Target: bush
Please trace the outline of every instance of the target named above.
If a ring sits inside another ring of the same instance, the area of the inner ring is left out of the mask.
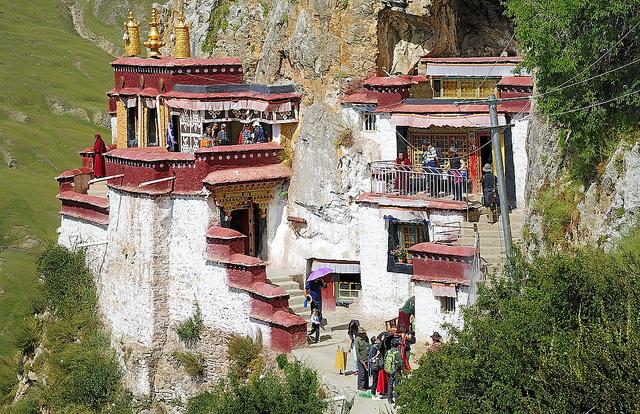
[[[29,397],[21,399],[14,404],[7,406],[3,412],[5,414],[36,414],[40,413],[39,405],[35,399]]]
[[[246,378],[252,373],[259,372],[263,361],[260,355],[263,349],[262,337],[259,331],[255,339],[249,336],[236,335],[232,335],[228,344],[227,354],[231,364],[230,368],[233,373],[240,378]]]
[[[278,366],[278,368],[282,370],[283,369],[287,366],[289,362],[288,361],[287,354],[282,353],[276,356],[276,362]]]
[[[202,377],[205,371],[205,363],[204,358],[202,354],[197,354],[189,352],[174,352],[173,355],[179,362],[185,371],[190,376],[195,378]]]
[[[552,247],[557,244],[564,242],[565,235],[567,226],[571,223],[572,217],[578,202],[575,195],[579,194],[574,186],[570,186],[560,192],[555,188],[548,187],[540,191],[536,198],[533,210],[535,213],[540,214],[542,218],[541,222],[542,226],[543,241],[547,247]]]
[[[195,307],[195,311],[193,315],[187,319],[178,324],[176,331],[181,341],[190,344],[200,339],[201,334],[203,330],[204,325],[199,305],[196,303]]]
[[[239,412],[255,414],[322,414],[326,408],[326,404],[319,397],[320,386],[315,371],[302,365],[297,361],[287,365],[284,371],[279,375],[275,372],[267,370],[247,381],[243,381],[232,375],[225,381],[220,382],[212,391],[203,393],[190,400],[187,407],[187,414],[235,414]]]
[[[0,357],[0,405],[10,402],[12,400],[14,388],[17,384],[17,371],[18,361],[14,360],[14,358],[6,357]]]
[[[16,334],[15,343],[17,348],[26,356],[31,355],[36,349],[38,345],[39,339],[37,324],[37,321],[32,317],[26,317],[23,321]]]
[[[79,343],[68,345],[60,352],[53,355],[52,361],[56,369],[56,393],[65,404],[80,405],[96,410],[116,399],[122,374],[114,354],[111,350],[99,350],[92,344]]]
[[[62,246],[54,244],[46,248],[37,261],[38,273],[43,282],[43,292],[48,305],[54,314],[72,314],[82,309],[94,309],[97,302],[93,277],[85,265],[85,258],[83,252],[72,252]]]
[[[636,412],[640,410],[640,316],[640,262],[637,250],[633,255],[618,253],[608,255],[592,247],[534,260],[530,264],[518,256],[513,266],[513,282],[500,278],[493,280],[491,286],[481,286],[477,305],[464,311],[464,329],[451,331],[451,340],[435,353],[429,353],[421,358],[419,366],[399,387],[400,412],[407,414],[431,412],[503,413]]]

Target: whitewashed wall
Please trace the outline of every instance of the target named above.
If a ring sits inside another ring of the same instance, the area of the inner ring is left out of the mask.
[[[450,240],[450,236],[453,235],[459,236],[460,232],[459,228],[465,221],[465,211],[439,210],[433,210],[429,212],[429,240],[432,242],[436,242],[446,240]]]
[[[460,327],[462,326],[462,308],[467,305],[468,295],[468,287],[462,287],[458,289],[458,293],[456,301],[456,312],[444,313],[441,310],[441,303],[439,298],[433,296],[430,283],[423,282],[419,282],[414,285],[413,291],[415,296],[415,321],[416,337],[419,342],[430,340],[430,336],[434,331],[438,331],[446,340],[448,333],[443,324],[450,324]]]
[[[66,216],[61,216],[61,224],[58,230],[58,243],[72,250],[79,244],[105,241],[107,238],[107,226],[102,226],[77,218]],[[90,246],[82,249],[85,251],[87,264],[91,271],[96,275],[100,275],[103,268],[107,246],[105,243],[100,245]]]
[[[396,126],[391,123],[391,115],[387,113],[376,113],[376,131],[364,131],[362,126],[361,111],[356,110],[351,106],[342,106],[343,119],[346,125],[353,128],[359,135],[363,139],[372,141],[379,149],[380,159],[370,160],[368,161],[389,160],[395,160],[397,156]]]
[[[518,208],[524,208],[525,204],[525,189],[528,164],[528,157],[526,149],[526,145],[528,130],[528,119],[519,118],[511,121],[515,125],[512,128],[512,144],[516,189],[516,200]]]
[[[388,243],[388,223],[384,220],[383,215],[392,215],[400,220],[428,219],[425,212],[417,212],[385,209],[373,208],[362,205],[359,207],[360,237],[360,260],[363,310],[369,314],[384,317],[388,319],[397,316],[398,310],[413,293],[410,274],[393,273],[387,271]]]

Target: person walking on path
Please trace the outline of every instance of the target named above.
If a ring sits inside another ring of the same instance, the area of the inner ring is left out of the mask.
[[[497,185],[497,179],[493,172],[492,166],[488,163],[483,166],[483,175],[481,181],[483,195],[482,202],[483,206],[488,208],[489,221],[493,223],[497,220],[497,193],[496,189]]]
[[[371,389],[372,399],[377,400],[381,399],[376,394],[378,385],[378,381],[380,370],[384,368],[384,356],[382,352],[381,353],[380,339],[375,336],[371,338],[371,346],[369,350],[368,357],[368,361],[369,373],[371,377]]]
[[[349,353],[353,352],[353,370],[351,374],[357,373],[357,369],[358,365],[357,362],[357,358],[355,348],[355,341],[358,333],[359,327],[359,320],[351,320],[348,325],[348,329],[347,331],[350,341],[349,349]]]
[[[327,287],[326,283],[321,279],[315,279],[317,280],[307,281],[305,285],[305,295],[310,296],[311,298],[311,315],[316,308],[321,322],[322,320],[322,289]]]
[[[321,322],[318,311],[317,309],[313,309],[311,319],[312,331],[307,335],[313,339],[315,343],[319,343],[320,327]]]
[[[369,389],[368,372],[368,364],[367,362],[369,350],[369,344],[365,329],[360,326],[356,337],[355,344],[357,363],[357,388],[361,391],[365,391]]]
[[[396,397],[394,393],[395,386],[399,383],[402,372],[403,363],[400,350],[398,348],[401,342],[395,337],[391,342],[391,347],[385,357],[384,369],[388,375],[388,384],[387,395],[389,403],[394,403]]]
[[[104,177],[106,173],[104,160],[104,156],[103,154],[107,152],[106,146],[100,134],[96,132],[95,137],[95,142],[93,147],[94,155],[94,176],[99,178],[100,177]]]

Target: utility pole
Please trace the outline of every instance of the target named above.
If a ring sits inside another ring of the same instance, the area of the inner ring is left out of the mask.
[[[500,211],[502,227],[507,265],[512,256],[512,241],[510,225],[509,208],[507,203],[506,184],[500,139],[498,124],[497,107],[496,97],[492,94],[488,98],[492,135],[492,144],[495,163],[495,169],[497,173],[498,191],[500,206]]]

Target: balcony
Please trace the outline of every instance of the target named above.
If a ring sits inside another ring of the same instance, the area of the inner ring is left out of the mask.
[[[444,199],[460,201],[467,201],[471,188],[471,181],[468,177],[466,171],[436,168],[424,168],[420,166],[399,165],[392,161],[376,161],[371,163],[371,194],[386,194],[404,196],[420,195],[437,199]]]

